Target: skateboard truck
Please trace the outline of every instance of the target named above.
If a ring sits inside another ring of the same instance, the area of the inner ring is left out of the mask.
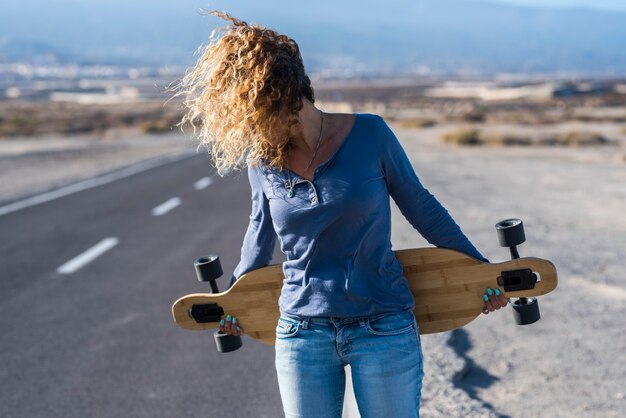
[[[194,261],[194,265],[198,280],[202,282],[209,282],[211,289],[211,293],[220,293],[216,281],[223,273],[220,261],[218,255],[208,255],[201,257]],[[199,323],[219,322],[224,313],[224,309],[214,302],[209,304],[197,304],[193,305],[189,313],[191,317]],[[218,330],[213,334],[218,352],[230,352],[239,349],[242,345],[242,341],[241,336],[225,334]]]
[[[525,242],[525,236],[522,220],[513,218],[501,221],[495,225],[497,231],[499,242],[502,247],[509,247],[512,260],[520,258],[516,246]],[[504,291],[515,291],[532,289],[538,280],[537,275],[529,269],[521,269],[519,270],[503,271],[498,279],[498,284],[504,287]],[[534,323],[540,319],[540,314],[537,299],[522,297],[511,302],[514,318],[518,325],[525,325]]]

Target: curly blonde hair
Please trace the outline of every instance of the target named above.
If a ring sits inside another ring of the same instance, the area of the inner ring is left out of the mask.
[[[302,135],[298,116],[304,97],[314,104],[314,92],[309,78],[306,74],[298,45],[293,39],[268,28],[248,24],[224,12],[211,9],[210,14],[231,22],[228,26],[213,30],[207,44],[198,48],[202,53],[194,66],[187,70],[177,86],[172,90],[179,90],[172,98],[182,94],[185,113],[177,127],[189,122],[195,135],[199,124],[199,146],[206,146],[220,175],[235,169],[241,168],[248,162],[255,165],[261,160],[269,166],[283,168],[286,153],[293,142],[294,136]]]

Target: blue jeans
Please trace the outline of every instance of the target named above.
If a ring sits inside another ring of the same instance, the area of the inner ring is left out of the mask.
[[[280,392],[286,418],[341,418],[345,385],[344,365],[351,365],[353,386],[361,418],[400,418],[419,417],[419,408],[423,375],[423,358],[418,326],[413,313],[409,312],[389,314],[360,318],[320,318],[316,317],[297,319],[281,314],[276,330],[276,367]]]

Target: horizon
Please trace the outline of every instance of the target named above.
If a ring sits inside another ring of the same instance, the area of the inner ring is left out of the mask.
[[[489,74],[513,72],[534,74],[583,73],[621,76],[626,74],[626,55],[622,47],[626,34],[626,5],[612,0],[543,0],[499,0],[399,1],[383,5],[371,0],[350,1],[338,3],[320,2],[305,7],[285,0],[269,0],[261,4],[250,0],[237,2],[217,0],[211,2],[191,0],[182,7],[171,2],[139,0],[132,2],[94,0],[79,3],[74,0],[60,0],[51,11],[42,0],[28,0],[19,4],[8,4],[0,18],[4,31],[0,39],[0,62],[76,63],[80,65],[161,66],[187,66],[195,61],[194,51],[208,39],[211,29],[223,26],[223,21],[214,17],[201,15],[201,9],[226,10],[237,18],[274,29],[297,40],[306,63],[315,70],[345,71],[357,74],[374,73],[385,74],[420,73],[445,74],[452,72]]]

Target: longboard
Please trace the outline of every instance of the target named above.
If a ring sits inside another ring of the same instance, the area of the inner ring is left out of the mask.
[[[498,263],[485,263],[455,250],[440,248],[419,248],[394,251],[396,256],[402,264],[404,273],[415,300],[414,312],[421,334],[426,334],[447,331],[464,326],[480,315],[484,306],[483,295],[487,287],[499,287],[506,298],[517,297],[535,297],[549,293],[557,287],[557,274],[555,266],[547,260],[529,257]],[[220,293],[196,293],[181,297],[172,306],[173,319],[180,327],[190,330],[206,330],[218,328],[219,322],[223,315],[228,314],[235,316],[248,336],[268,344],[274,344],[276,326],[279,316],[278,302],[284,277],[281,265],[271,265],[244,274],[227,291]]]

